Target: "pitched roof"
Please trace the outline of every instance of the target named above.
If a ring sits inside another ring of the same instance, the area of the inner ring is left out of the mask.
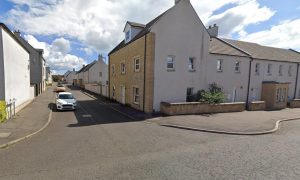
[[[277,48],[265,46],[255,43],[241,41],[226,39],[221,39],[224,41],[235,47],[240,49],[250,54],[252,58],[256,59],[267,60],[280,61],[293,62],[300,63],[300,56],[298,53],[288,49]]]
[[[78,74],[82,72],[85,72],[89,70],[97,61],[93,61],[93,62],[81,68],[77,73]]]
[[[128,24],[134,27],[139,27],[144,28],[146,25],[139,23],[128,21],[127,22]]]
[[[217,54],[228,55],[244,57],[249,57],[249,55],[242,51],[237,48],[234,47],[218,38],[212,38],[211,37],[210,42],[209,52],[213,54]]]
[[[143,29],[130,41],[127,43],[125,43],[125,40],[121,41],[108,55],[109,55],[117,51],[131,43],[147,34],[148,33],[149,33],[153,25],[170,10],[173,8],[173,7],[169,9],[151,21],[145,25]]]

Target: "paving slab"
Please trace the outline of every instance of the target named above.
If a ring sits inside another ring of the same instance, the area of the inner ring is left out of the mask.
[[[53,89],[54,88],[50,87],[43,93],[34,99],[32,103],[31,103],[23,109],[12,118],[0,124],[0,146],[2,145],[18,139],[24,137],[37,131],[41,129],[48,121],[50,109],[53,105],[54,95]]]
[[[201,115],[188,115],[176,116],[162,117],[150,119],[147,121],[156,123],[160,125],[174,126],[191,128],[196,129],[217,131],[224,132],[237,132],[244,133],[261,132],[273,130],[276,125],[276,122],[281,120],[290,119],[295,119],[300,118],[300,109],[296,109],[287,109],[276,111],[249,111],[230,113],[211,114]]]

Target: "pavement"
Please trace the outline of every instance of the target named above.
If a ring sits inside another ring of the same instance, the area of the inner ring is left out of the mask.
[[[54,98],[53,88],[48,88],[46,91],[34,99],[32,103],[31,103],[23,109],[12,118],[0,124],[0,148],[3,148],[22,140],[23,140],[35,134],[42,129],[49,123],[49,119],[50,109],[52,105]]]
[[[300,120],[300,108],[294,109],[285,109],[277,111],[248,111],[229,113],[210,114],[200,115],[186,115],[178,116],[160,117],[154,118],[147,120],[150,122],[156,123],[159,125],[190,130],[230,134],[247,135],[254,135],[272,133],[279,129],[279,123],[285,121]]]

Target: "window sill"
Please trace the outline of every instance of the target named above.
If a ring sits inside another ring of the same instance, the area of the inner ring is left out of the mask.
[[[235,71],[236,74],[240,74],[242,72],[238,71]]]
[[[139,103],[137,102],[133,102],[134,105],[139,105]]]
[[[196,72],[196,70],[194,69],[189,69],[189,72]]]
[[[224,71],[222,70],[217,70],[218,73],[222,73]]]
[[[272,74],[267,74],[267,76],[272,76]]]
[[[174,69],[167,69],[168,72],[174,72],[176,70]]]

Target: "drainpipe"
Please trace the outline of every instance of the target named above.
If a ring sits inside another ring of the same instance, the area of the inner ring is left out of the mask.
[[[296,77],[295,88],[294,95],[294,99],[296,99],[297,91],[298,82],[299,68],[299,64],[297,64],[297,70]]]
[[[249,101],[248,103],[249,99],[250,89],[251,76],[252,66],[253,58],[250,57],[250,60],[249,65],[250,63],[249,69],[248,84],[247,92],[246,105],[246,109],[250,108],[249,107]]]
[[[147,42],[147,33],[145,36],[144,52],[144,80],[143,95],[143,112],[145,112],[145,95],[146,89],[145,91],[146,85],[146,56]]]

